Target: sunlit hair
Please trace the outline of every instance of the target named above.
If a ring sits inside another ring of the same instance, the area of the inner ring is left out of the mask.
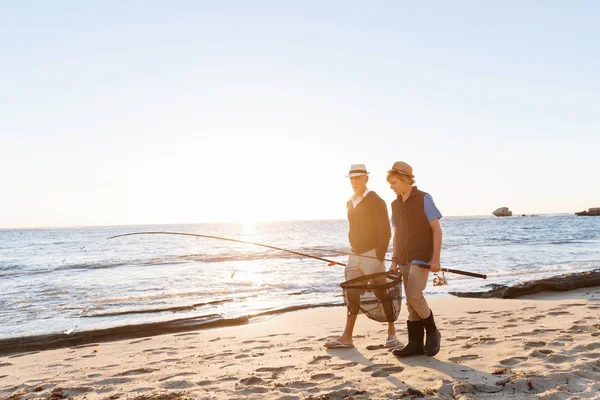
[[[411,185],[415,184],[415,179],[401,173],[397,171],[389,171],[387,174],[386,180],[389,182],[392,177],[396,177],[401,180]]]

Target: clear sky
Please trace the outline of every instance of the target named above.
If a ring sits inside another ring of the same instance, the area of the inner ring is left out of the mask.
[[[345,218],[345,203],[352,191],[346,174],[351,163],[365,163],[371,172],[369,186],[389,202],[394,198],[384,175],[394,161],[404,160],[413,166],[419,188],[429,192],[444,215],[488,215],[497,207],[508,206],[516,213],[571,213],[600,205],[600,1],[433,1],[424,3],[409,1],[92,1],[40,1],[1,2],[0,28],[0,227],[26,227]]]

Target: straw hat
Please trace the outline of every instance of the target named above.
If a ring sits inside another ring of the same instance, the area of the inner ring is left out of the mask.
[[[392,168],[387,173],[396,172],[406,176],[410,178],[414,178],[413,171],[412,167],[407,163],[402,161],[398,161],[393,164]]]
[[[352,164],[350,168],[349,174],[346,176],[348,177],[365,176],[369,174],[369,172],[367,172],[366,166],[363,164]]]

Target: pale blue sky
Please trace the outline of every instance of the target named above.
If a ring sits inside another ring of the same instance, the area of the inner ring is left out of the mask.
[[[508,206],[516,213],[573,212],[600,205],[599,161],[600,137],[600,3],[593,1],[434,1],[419,5],[414,2],[290,1],[111,1],[87,2],[65,1],[4,2],[0,14],[0,227],[55,226],[342,218],[351,188],[345,175],[351,163],[366,163],[371,173],[370,186],[390,202],[394,195],[385,182],[385,172],[396,159],[413,164],[419,188],[430,192],[444,215],[486,215],[499,206]]]

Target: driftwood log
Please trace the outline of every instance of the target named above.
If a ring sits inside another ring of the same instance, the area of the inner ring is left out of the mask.
[[[546,291],[567,291],[582,288],[600,286],[600,268],[595,270],[561,275],[537,280],[528,281],[510,286],[500,285],[496,285],[493,289],[483,292],[449,292],[449,294],[459,297],[480,298],[517,298],[521,296],[538,293]]]

